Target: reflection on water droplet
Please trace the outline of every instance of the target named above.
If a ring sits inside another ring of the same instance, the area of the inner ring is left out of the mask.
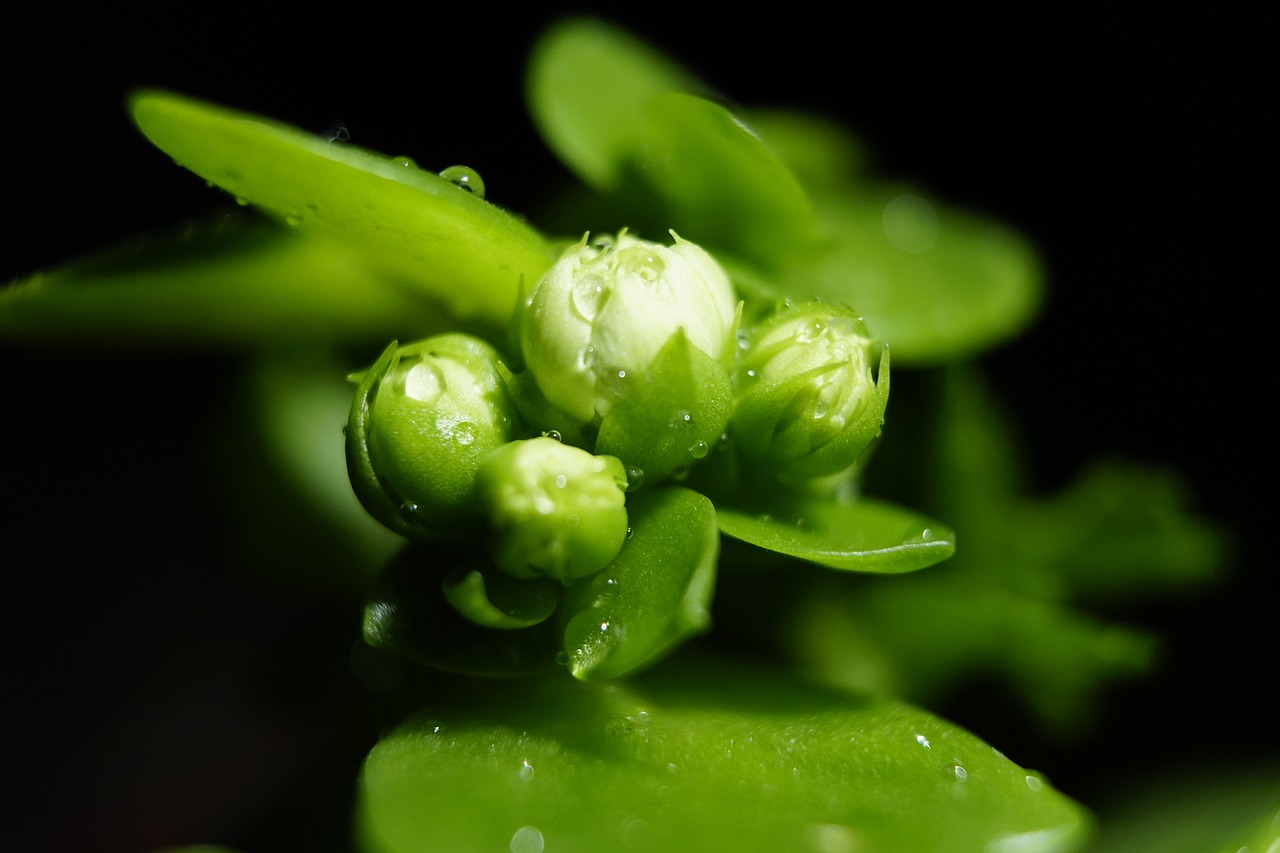
[[[1025,778],[1026,786],[1032,791],[1038,791],[1042,789],[1043,783],[1039,778],[1033,775],[1027,775]]]
[[[925,528],[921,534],[921,539],[926,541],[930,539],[932,535],[931,529]]]
[[[461,422],[454,429],[454,439],[456,443],[462,446],[468,446],[474,442],[476,435],[476,427],[473,423],[467,422]]]
[[[558,442],[562,441],[562,437],[560,433],[556,430],[551,430],[542,432],[542,436],[550,438]]]
[[[404,386],[404,393],[409,397],[428,405],[433,403],[441,396],[445,389],[445,378],[434,360],[428,359],[415,364],[405,373]]]
[[[626,538],[629,539],[633,536],[634,532],[633,528],[629,526],[626,532]]]
[[[631,492],[640,488],[644,481],[645,475],[643,469],[632,467],[626,468],[627,484],[626,492]]]
[[[570,297],[570,304],[573,309],[583,320],[593,321],[596,317],[607,296],[606,282],[603,277],[593,274],[586,274],[574,280],[571,286]]]
[[[794,337],[797,342],[806,343],[816,340],[822,336],[826,329],[825,325],[822,321],[814,319],[801,322],[797,327]]]
[[[696,459],[702,459],[707,455],[709,448],[707,442],[700,440],[693,444],[689,449],[689,453]]]
[[[543,853],[545,843],[541,832],[534,826],[525,826],[518,829],[513,835],[509,845],[511,853]]]
[[[613,255],[615,267],[620,273],[636,275],[646,284],[651,284],[660,279],[665,271],[665,264],[663,260],[655,255],[647,248],[643,246],[633,245],[618,251]]]
[[[408,523],[412,523],[416,520],[416,516],[419,510],[419,506],[415,503],[407,501],[400,505],[399,509],[402,519]]]
[[[921,734],[917,734],[915,739],[917,743],[927,749],[931,749],[931,745],[929,741],[925,736]]]
[[[405,156],[397,156],[391,158],[391,162],[396,165],[406,169],[417,169],[417,164],[412,158]]]
[[[966,781],[968,778],[968,773],[966,769],[959,764],[955,764],[952,770],[957,781]]]
[[[467,166],[458,165],[447,167],[439,172],[440,177],[449,181],[460,188],[473,194],[478,198],[485,198],[485,185],[478,172]]]
[[[555,481],[555,485],[559,488],[565,488],[567,484],[567,475],[561,474],[556,476]]]
[[[535,771],[526,759],[522,764],[518,771],[518,776],[521,781],[529,781],[533,778]]]

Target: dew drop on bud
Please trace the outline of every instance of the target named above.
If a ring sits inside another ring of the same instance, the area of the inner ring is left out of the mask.
[[[560,442],[562,441],[562,437],[560,433],[556,430],[550,430],[548,431],[544,431],[541,436],[545,437],[550,438],[555,441]]]
[[[469,192],[479,198],[485,198],[485,185],[478,172],[467,166],[457,165],[445,168],[438,173],[440,177],[452,183],[459,188]]]
[[[698,440],[689,449],[690,454],[696,459],[701,459],[705,457],[709,450],[709,446],[706,441]]]
[[[443,394],[445,387],[444,377],[439,367],[432,358],[413,365],[408,371],[405,377],[404,393],[409,397],[428,405],[435,403]]]
[[[601,276],[588,274],[574,280],[570,296],[571,305],[575,312],[584,320],[589,322],[595,319],[605,298],[606,292],[606,282]]]
[[[476,435],[476,427],[473,423],[467,422],[461,422],[454,429],[454,439],[456,443],[462,446],[467,446],[474,442]]]

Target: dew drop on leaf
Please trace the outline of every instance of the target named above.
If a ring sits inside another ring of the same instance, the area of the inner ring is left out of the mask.
[[[479,198],[485,198],[485,185],[478,172],[468,166],[456,165],[445,168],[438,173],[440,177],[452,183],[459,188],[469,192]]]

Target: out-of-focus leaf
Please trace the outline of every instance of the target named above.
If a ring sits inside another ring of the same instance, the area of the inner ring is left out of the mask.
[[[521,220],[443,178],[410,163],[330,141],[265,119],[166,92],[144,91],[133,95],[129,106],[135,121],[147,138],[185,167],[239,197],[262,207],[303,232],[331,236],[360,251],[370,266],[416,287],[460,317],[504,324],[515,306],[520,287],[537,281],[552,261],[546,240]]]
[[[471,685],[426,707],[423,716],[380,742],[366,761],[358,798],[361,847],[369,853],[421,851],[548,851],[653,850],[1066,851],[1080,849],[1089,823],[1080,807],[973,736],[918,709],[894,702],[869,701],[814,688],[789,676],[724,660],[674,661],[624,684],[601,685],[550,681]]]
[[[154,238],[27,279],[0,290],[0,337],[26,343],[77,345],[263,347],[302,342],[324,343],[382,342],[399,334],[419,336],[441,327],[444,321],[438,307],[373,273],[351,249],[328,240],[308,238],[269,224],[229,219],[191,227],[177,236]]]
[[[717,505],[717,519],[722,533],[763,548],[830,568],[857,572],[898,573],[914,571],[947,559],[955,552],[955,537],[951,529],[913,511],[884,502],[864,499],[851,502],[798,496],[779,500],[769,510],[761,511],[758,505],[747,511],[724,505]]]
[[[572,673],[580,679],[614,679],[656,662],[681,641],[708,628],[719,546],[714,507],[706,497],[682,487],[637,492],[626,501],[632,531],[617,558],[598,574],[579,582],[567,590],[562,612],[569,618],[564,634],[566,661]]]
[[[617,191],[642,209],[656,196],[662,225],[714,250],[724,250],[772,267],[787,254],[811,250],[818,240],[813,208],[796,178],[743,121],[718,104],[692,93],[702,88],[693,79],[646,46],[598,21],[571,21],[549,32],[534,54],[529,73],[529,106],[551,148],[597,190]]]

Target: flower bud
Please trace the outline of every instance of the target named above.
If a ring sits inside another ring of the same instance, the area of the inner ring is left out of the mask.
[[[482,459],[514,436],[517,411],[503,380],[499,356],[492,347],[480,339],[461,334],[445,334],[401,347],[393,343],[362,379],[351,412],[347,432],[347,455],[352,482],[364,506],[378,519],[396,531],[420,538],[481,520],[472,500],[475,478]]]
[[[670,247],[632,237],[623,231],[614,241],[605,237],[588,244],[585,239],[567,250],[537,285],[529,299],[520,324],[522,354],[542,393],[558,408],[584,425],[607,414],[613,405],[626,396],[634,378],[644,373],[677,330],[682,330],[690,345],[720,363],[730,354],[738,301],[726,274],[706,251],[674,234],[675,243]]]
[[[731,426],[745,454],[768,460],[782,476],[812,478],[836,473],[850,467],[879,433],[889,391],[888,353],[874,342],[860,319],[850,310],[819,303],[806,303],[779,311],[759,325],[747,339],[750,346],[738,365],[739,395]]]
[[[565,582],[594,573],[612,561],[624,543],[628,526],[625,505],[626,476],[621,462],[612,456],[595,456],[586,451],[546,437],[508,443],[485,457],[478,474],[478,495],[497,533],[494,562],[509,575],[524,578],[546,575]]]

